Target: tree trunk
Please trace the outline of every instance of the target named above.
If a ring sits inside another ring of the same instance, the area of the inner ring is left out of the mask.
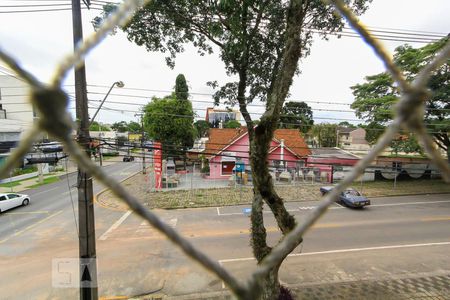
[[[266,287],[265,288],[261,290],[260,299],[261,300],[275,300],[279,299],[280,291],[280,286],[281,288],[278,278],[278,274],[280,265],[278,265],[269,272],[266,276],[262,278],[260,282],[260,286]]]

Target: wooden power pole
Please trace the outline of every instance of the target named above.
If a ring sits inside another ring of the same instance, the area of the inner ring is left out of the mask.
[[[97,278],[95,231],[93,196],[93,184],[91,175],[78,167],[78,203],[79,225],[79,247],[80,269],[80,299],[85,300],[98,299]],[[86,153],[90,156],[89,149],[90,144],[88,104],[84,60],[75,70],[76,118],[78,122],[78,129],[77,134],[78,142],[86,149]],[[81,7],[80,0],[72,0],[73,35],[74,49],[82,42],[83,38],[82,28]]]

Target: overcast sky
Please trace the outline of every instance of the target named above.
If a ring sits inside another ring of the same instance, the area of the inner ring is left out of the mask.
[[[97,121],[108,123],[124,120],[137,120],[133,111],[138,111],[141,104],[147,103],[152,96],[165,96],[173,89],[176,76],[182,72],[187,77],[194,108],[199,117],[204,117],[205,108],[212,105],[211,94],[212,90],[206,86],[206,81],[217,80],[222,84],[228,81],[220,58],[216,54],[200,57],[192,47],[177,58],[174,70],[165,65],[164,55],[157,53],[150,53],[128,41],[123,33],[119,33],[109,37],[89,55],[86,62],[89,97],[92,106],[97,106],[113,82],[121,80],[126,84],[122,89],[114,88],[105,105],[97,117]],[[305,101],[312,107],[316,123],[350,120],[355,124],[359,123],[353,113],[334,111],[339,110],[348,111],[353,100],[350,87],[361,82],[365,76],[382,72],[383,66],[367,45],[360,38],[346,37],[339,38],[331,37],[328,41],[316,39],[310,55],[301,62],[300,68],[302,73],[296,77],[290,91],[292,100]],[[50,12],[18,13],[0,13],[0,46],[19,60],[24,67],[45,82],[51,78],[56,63],[60,61],[64,55],[72,51],[72,20],[70,11],[54,11]],[[366,14],[360,18],[368,26],[378,28],[388,28],[396,30],[423,31],[446,35],[450,30],[450,0],[374,0]],[[0,12],[23,10],[50,9],[55,7],[44,7],[14,8],[7,5],[71,3],[69,0],[53,1],[41,0],[36,1],[0,0]],[[100,12],[83,10],[84,36],[93,32],[90,22]],[[393,41],[383,41],[384,45],[391,51],[405,42]],[[64,81],[68,92],[73,93],[73,75]],[[256,104],[250,108],[252,112],[261,112],[261,108]],[[409,43],[415,47],[419,47],[425,44]],[[124,102],[129,104],[124,105],[113,102]],[[121,111],[107,110],[116,109]]]

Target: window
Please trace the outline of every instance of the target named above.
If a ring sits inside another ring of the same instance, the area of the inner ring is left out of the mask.
[[[392,171],[396,171],[398,172],[402,170],[402,163],[400,162],[392,162]]]
[[[19,197],[19,195],[15,194],[8,194],[8,198],[11,199]]]
[[[6,196],[0,196],[0,201],[2,201],[7,200]]]

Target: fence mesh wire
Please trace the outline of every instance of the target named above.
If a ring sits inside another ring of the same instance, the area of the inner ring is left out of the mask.
[[[450,171],[448,163],[443,159],[435,146],[432,138],[426,131],[423,119],[425,101],[429,95],[427,83],[433,71],[450,58],[450,42],[446,45],[433,61],[423,68],[412,83],[406,81],[401,71],[394,63],[391,56],[357,19],[341,0],[324,1],[334,5],[339,12],[377,54],[400,88],[402,93],[396,108],[396,117],[387,128],[382,136],[366,156],[362,158],[337,186],[288,234],[278,243],[259,265],[251,277],[245,282],[239,281],[217,262],[195,247],[170,226],[162,222],[153,212],[143,205],[112,178],[107,175],[91,161],[77,143],[73,140],[71,135],[74,124],[67,110],[68,96],[61,88],[61,82],[72,67],[77,66],[85,55],[98,44],[115,26],[124,24],[136,9],[149,1],[126,0],[95,34],[87,38],[77,49],[74,54],[68,56],[58,65],[50,85],[43,84],[19,65],[10,55],[0,49],[0,57],[14,72],[30,85],[30,101],[38,109],[40,118],[34,126],[24,137],[0,170],[0,177],[5,176],[22,158],[32,146],[35,139],[42,130],[65,145],[65,149],[77,162],[79,166],[99,180],[117,196],[121,198],[135,213],[146,220],[185,252],[184,253],[218,276],[239,299],[253,299],[258,290],[258,279],[266,275],[272,268],[280,263],[298,244],[298,240],[327,210],[341,191],[362,175],[371,162],[384,150],[401,129],[406,129],[414,133],[421,142],[427,154],[440,171],[442,177],[446,182],[450,182]],[[192,189],[189,193],[200,193]]]

